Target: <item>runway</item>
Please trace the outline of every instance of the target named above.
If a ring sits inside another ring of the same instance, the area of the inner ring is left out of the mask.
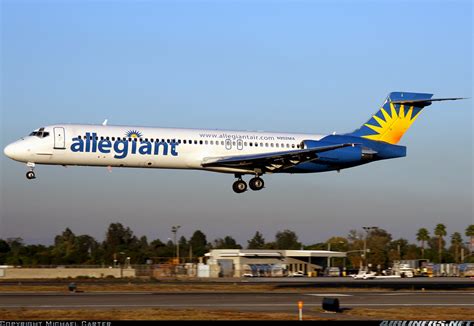
[[[30,308],[39,309],[82,309],[155,308],[178,309],[219,309],[245,311],[295,312],[298,301],[303,301],[305,307],[321,307],[323,297],[339,298],[340,308],[353,308],[360,307],[381,308],[409,306],[414,307],[457,307],[474,308],[474,292],[470,291],[406,292],[354,292],[350,291],[324,292],[314,292],[303,293],[247,292],[248,293],[222,292],[211,293],[207,292],[155,293],[151,292],[145,293],[42,293],[0,293],[0,309]]]

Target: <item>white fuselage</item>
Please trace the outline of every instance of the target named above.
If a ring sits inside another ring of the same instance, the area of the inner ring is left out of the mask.
[[[325,136],[313,134],[278,133],[246,131],[210,130],[119,126],[63,124],[44,127],[21,139],[7,146],[4,151],[6,155],[18,161],[40,164],[94,166],[131,167],[175,169],[202,169],[219,172],[238,173],[253,173],[244,169],[223,167],[203,167],[202,164],[206,159],[224,157],[286,151],[301,148],[302,140],[318,140]]]

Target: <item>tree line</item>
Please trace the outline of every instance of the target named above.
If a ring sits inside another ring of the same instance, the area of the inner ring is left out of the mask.
[[[28,266],[49,265],[97,265],[106,266],[121,265],[127,262],[134,264],[147,264],[168,263],[176,260],[179,255],[179,262],[198,262],[210,249],[244,249],[231,235],[208,242],[206,235],[200,230],[196,230],[189,239],[183,236],[175,241],[168,239],[165,243],[159,239],[149,241],[146,236],[137,237],[130,228],[118,223],[111,223],[106,231],[104,240],[100,242],[88,235],[77,235],[68,228],[55,237],[53,245],[47,246],[39,244],[26,245],[21,238],[0,239],[0,265]],[[418,259],[426,259],[435,263],[451,263],[474,262],[470,246],[474,237],[474,225],[469,225],[465,230],[464,234],[471,242],[464,242],[461,232],[454,232],[447,238],[448,233],[445,224],[437,224],[431,233],[427,228],[420,228],[416,234],[417,243],[413,244],[404,238],[392,239],[392,235],[382,228],[374,227],[368,228],[363,231],[350,230],[347,236],[334,236],[323,242],[305,245],[298,241],[298,237],[295,232],[287,229],[276,233],[273,241],[266,241],[261,232],[256,231],[253,237],[247,241],[245,249],[281,249],[330,250],[347,252],[346,267],[358,268],[365,258],[374,267],[388,268],[395,260]]]

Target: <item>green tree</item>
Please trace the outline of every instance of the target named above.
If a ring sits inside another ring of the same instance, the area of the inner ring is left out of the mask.
[[[442,261],[443,241],[443,237],[447,234],[445,225],[440,223],[441,224],[437,224],[435,228],[434,233],[438,238],[438,258],[440,264]]]
[[[215,239],[212,247],[215,249],[242,249],[242,246],[236,242],[236,241],[233,237],[229,236],[225,236],[223,240],[222,238]]]
[[[10,247],[7,241],[0,239],[0,265],[6,264],[5,263],[6,257],[7,255],[10,251]]]
[[[7,239],[7,243],[10,248],[10,250],[7,254],[5,263],[9,265],[20,265],[20,266],[24,264],[24,258],[26,258],[22,255],[24,251],[25,246],[24,245],[23,239],[19,237],[15,237],[17,238],[9,238]]]
[[[296,249],[301,249],[301,244],[298,240],[296,233],[290,230],[286,229],[287,230],[277,232],[275,238],[276,249],[282,249],[289,250]]]
[[[430,238],[429,231],[425,228],[420,228],[417,233],[416,235],[417,237],[417,241],[420,241],[421,243],[422,259],[424,259],[425,253],[425,242],[429,240]]]
[[[329,238],[326,242],[325,250],[338,251],[348,251],[348,240],[344,237],[336,236],[332,236],[334,237]]]
[[[388,267],[390,263],[387,249],[389,244],[392,239],[392,235],[385,230],[381,228],[377,228],[370,231],[367,238],[367,247],[370,251],[367,256],[367,262],[371,264],[374,267],[379,267],[382,269]]]
[[[347,256],[350,267],[355,268],[362,268],[363,262],[363,258],[364,238],[364,234],[359,231],[353,229],[349,231],[347,236],[348,242],[348,252]]]
[[[248,241],[247,249],[264,249],[265,245],[265,239],[264,239],[262,234],[258,231],[256,231],[256,232],[252,239],[248,240],[247,243]]]
[[[76,237],[75,242],[75,248],[77,251],[76,255],[77,261],[74,263],[81,264],[98,264],[100,261],[100,246],[98,242],[92,237],[88,235],[81,235]]]
[[[470,238],[469,248],[471,252],[474,251],[473,245],[474,243],[474,224],[472,224],[468,226],[465,231],[465,235]]]
[[[170,240],[165,244],[159,239],[155,239],[157,240],[153,240],[150,244],[150,249],[151,253],[149,258],[154,262],[152,263],[162,263],[168,261],[168,259],[175,256],[175,247],[174,243]]]
[[[198,230],[196,230],[193,234],[189,241],[190,246],[192,247],[193,254],[198,257],[200,257],[204,256],[207,251],[208,251],[209,247],[206,236],[202,231]]]
[[[454,253],[454,261],[455,263],[459,263],[459,251],[461,247],[463,242],[461,234],[458,232],[454,232],[451,236],[451,246],[450,251]]]
[[[406,255],[408,245],[408,241],[406,239],[400,238],[401,239],[394,240],[389,243],[388,248],[388,253],[389,261],[392,262],[396,260],[401,260],[405,258],[405,253]]]
[[[103,242],[104,254],[104,258],[105,262],[112,262],[112,261],[116,264],[120,264],[124,262],[125,257],[131,257],[131,261],[137,261],[137,255],[136,251],[138,240],[134,235],[132,230],[128,227],[124,227],[121,223],[111,223],[108,228]]]
[[[61,233],[63,234],[55,236],[54,245],[52,250],[53,260],[53,264],[59,265],[66,264],[77,264],[79,259],[78,255],[79,251],[77,247],[76,236],[71,229],[67,228]]]
[[[180,255],[181,258],[184,259],[187,257],[191,257],[191,259],[193,255],[192,250],[192,248],[187,240],[184,236],[181,236],[179,240],[178,240]]]

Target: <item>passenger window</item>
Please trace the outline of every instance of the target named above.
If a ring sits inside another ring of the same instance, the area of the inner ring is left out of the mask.
[[[295,144],[292,144],[292,148],[295,148]]]
[[[213,145],[214,144],[212,140],[210,141],[210,145]]]
[[[247,146],[247,142],[244,142],[244,146]]]
[[[205,144],[208,145],[208,141],[206,139]]]
[[[198,144],[197,140],[194,140],[194,144]]]
[[[201,141],[200,139],[199,144],[202,145],[203,143],[202,139]]]

